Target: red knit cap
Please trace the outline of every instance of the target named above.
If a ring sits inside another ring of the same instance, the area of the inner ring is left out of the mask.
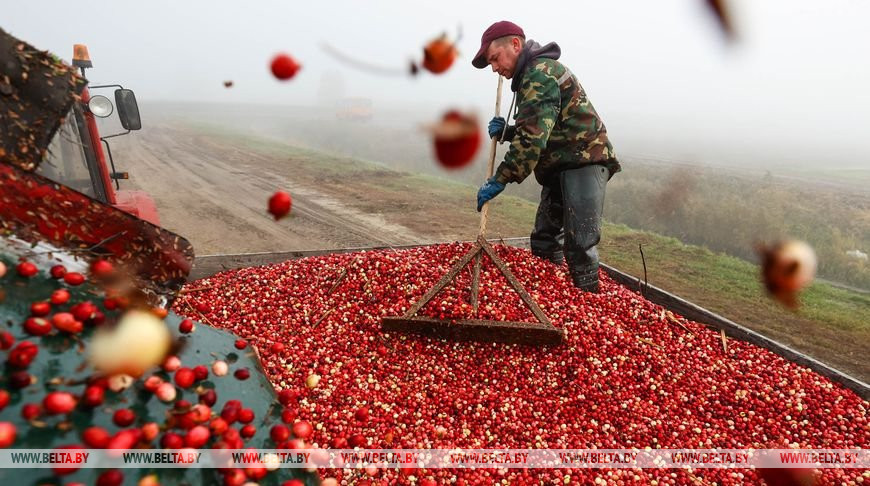
[[[515,35],[525,38],[525,34],[521,27],[509,21],[500,21],[493,24],[488,28],[484,32],[481,39],[481,45],[479,50],[472,61],[473,66],[479,69],[483,69],[489,64],[486,58],[486,53],[489,46],[492,41],[501,37]]]

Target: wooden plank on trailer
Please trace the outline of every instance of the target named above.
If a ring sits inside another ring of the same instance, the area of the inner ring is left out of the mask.
[[[471,319],[465,319],[449,321],[419,316],[410,318],[404,317],[386,317],[382,319],[381,330],[386,331],[409,332],[423,335],[429,337],[447,339],[455,341],[476,341],[534,345],[557,345],[563,343],[565,336],[564,331],[548,324],[506,321],[494,321]]]
[[[477,315],[479,304],[479,295],[481,260],[481,253],[479,252],[474,256],[470,301],[474,314]]]

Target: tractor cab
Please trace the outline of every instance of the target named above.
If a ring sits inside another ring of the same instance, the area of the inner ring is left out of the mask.
[[[143,191],[120,189],[119,180],[129,178],[128,173],[116,170],[108,139],[129,134],[133,130],[141,130],[141,120],[134,92],[119,85],[99,85],[87,87],[83,90],[80,101],[76,102],[60,126],[50,144],[45,158],[36,171],[44,176],[100,201],[114,206],[149,222],[159,226],[159,217],[153,199]],[[125,131],[103,136],[99,133],[96,118],[110,118],[114,113]],[[74,47],[73,66],[79,68],[84,78],[86,68],[93,67],[86,46],[78,44]],[[114,102],[106,95],[90,93],[113,89]]]

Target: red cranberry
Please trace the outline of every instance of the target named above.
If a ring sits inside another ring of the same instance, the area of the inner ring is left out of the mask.
[[[103,387],[94,385],[91,385],[86,388],[82,398],[82,402],[85,406],[90,407],[96,407],[104,403],[105,391]]]
[[[287,54],[282,53],[277,55],[271,60],[270,68],[274,76],[278,79],[284,81],[288,80],[294,77],[301,68],[297,61]],[[278,205],[277,203],[283,203],[283,199],[281,199],[275,204],[278,208],[273,209],[273,200],[277,196],[273,196],[269,203],[270,212],[279,212],[284,209],[284,205]],[[284,214],[289,210],[289,203],[286,203],[287,208]],[[276,214],[276,219],[279,217]]]
[[[29,421],[34,419],[38,417],[42,414],[42,410],[40,406],[36,404],[32,403],[28,403],[22,406],[21,413],[22,418]]]
[[[242,486],[246,483],[248,478],[244,472],[240,469],[233,468],[228,470],[224,472],[224,486]]]
[[[66,268],[62,265],[58,264],[51,267],[49,272],[52,278],[57,279],[62,279],[66,272]]]
[[[75,272],[67,272],[63,277],[64,282],[72,286],[77,286],[83,284],[85,281],[85,277],[81,273]]]
[[[25,261],[18,264],[16,268],[18,274],[22,277],[29,278],[35,276],[38,272],[38,268],[34,264],[30,262]]]
[[[24,328],[27,333],[34,336],[42,336],[50,333],[53,329],[52,325],[46,319],[39,317],[29,317],[24,324]]]
[[[148,391],[155,394],[159,386],[164,383],[163,379],[156,375],[152,375],[147,378],[143,383],[143,388]]]
[[[261,463],[254,463],[246,466],[245,471],[246,476],[253,480],[258,481],[266,476],[268,472],[264,465]]]
[[[10,422],[0,422],[0,448],[7,448],[13,445],[16,439],[17,432],[16,428],[14,424]]]
[[[15,339],[13,335],[8,331],[2,331],[0,334],[0,349],[5,350],[9,349],[14,345]]]
[[[81,302],[73,306],[70,310],[75,319],[84,322],[90,320],[98,310],[96,306],[90,301],[84,301],[86,302]]]
[[[190,319],[185,319],[180,322],[179,327],[179,332],[186,334],[191,333],[194,329],[194,324],[192,320]]]
[[[123,483],[124,479],[124,475],[120,471],[116,469],[112,469],[104,472],[97,477],[96,486],[119,486]]]
[[[281,424],[278,424],[273,426],[270,430],[270,436],[272,440],[276,443],[281,443],[289,439],[290,435],[290,430],[286,426]]]
[[[238,421],[244,424],[250,423],[254,420],[255,416],[253,410],[249,409],[241,409],[238,413]]]
[[[28,341],[21,341],[8,354],[7,361],[12,367],[24,368],[28,367],[38,354],[38,347],[34,344]]]
[[[81,332],[83,329],[83,325],[81,321],[75,319],[74,314],[67,312],[61,312],[53,315],[52,318],[52,323],[54,327],[63,332],[74,334]]]
[[[9,385],[13,389],[21,389],[26,387],[30,385],[33,381],[32,376],[26,371],[15,371],[9,375],[8,380]]]
[[[246,368],[240,368],[234,371],[234,377],[241,381],[247,380],[250,376],[250,371]]]
[[[348,441],[343,437],[336,437],[332,439],[331,443],[331,447],[335,449],[343,449],[347,448],[348,444]]]
[[[280,403],[285,406],[288,406],[296,401],[297,397],[297,393],[295,391],[288,389],[283,389],[278,394],[278,398]]]
[[[195,375],[193,371],[189,368],[185,367],[180,367],[175,373],[174,380],[177,385],[181,388],[185,389],[191,387],[195,380]]]
[[[231,427],[222,434],[222,439],[228,444],[237,449],[241,447],[243,443],[241,439],[241,435],[239,431]]]
[[[93,426],[85,429],[82,433],[82,440],[88,447],[100,449],[105,448],[109,443],[111,436],[103,427]]]
[[[62,465],[54,466],[52,469],[55,474],[61,476],[70,474],[76,472],[81,466],[77,464],[72,465]],[[66,451],[79,452],[83,452],[84,446],[79,444],[72,445],[65,445],[54,448],[55,451],[61,452]]]
[[[245,438],[249,438],[253,437],[256,433],[256,427],[250,424],[247,424],[241,428],[240,433],[241,437]]]
[[[42,403],[44,410],[49,414],[68,414],[76,407],[76,397],[71,393],[59,391],[54,391],[45,396]]]
[[[366,438],[361,434],[353,434],[348,440],[348,444],[353,448],[358,447],[362,447],[366,445]]]
[[[99,278],[104,278],[109,276],[113,273],[114,269],[113,264],[106,260],[100,259],[91,263],[90,272],[92,276]]]
[[[43,317],[51,313],[51,306],[49,302],[43,301],[33,302],[30,306],[30,312],[32,316],[37,317]]]
[[[196,381],[204,380],[208,378],[208,368],[204,365],[198,365],[193,368],[193,370]]]
[[[113,415],[113,421],[117,426],[122,427],[126,427],[133,424],[136,418],[135,413],[130,409],[118,409]]]
[[[192,406],[190,413],[192,418],[197,424],[207,422],[211,417],[211,410],[209,406],[201,403]]]
[[[181,359],[174,355],[170,355],[166,357],[162,366],[163,370],[169,372],[173,372],[177,370],[181,367]]]
[[[56,305],[61,305],[65,304],[69,301],[71,296],[69,291],[65,289],[58,289],[53,291],[50,297],[51,304]]]
[[[238,420],[238,416],[240,411],[240,409],[236,407],[229,407],[231,408],[224,407],[221,412],[221,416],[227,423],[231,424]]]
[[[208,406],[211,407],[216,403],[217,397],[216,393],[213,389],[209,389],[202,392],[199,396],[199,402]]]
[[[149,442],[155,439],[159,434],[160,430],[160,426],[155,422],[148,422],[140,427],[140,432],[141,430],[143,440]]]
[[[297,416],[297,412],[293,409],[289,408],[285,408],[282,412],[281,421],[287,424],[292,424],[296,420]]]
[[[368,407],[359,407],[361,408],[357,409],[354,415],[355,419],[361,422],[364,422],[368,420],[369,416],[369,411]]]
[[[206,426],[198,425],[188,431],[185,437],[185,446],[196,449],[200,448],[206,444],[210,436],[210,431]]]
[[[224,404],[223,408],[238,408],[238,409],[242,408],[242,403],[240,400],[234,399],[230,399]]]
[[[184,445],[184,439],[178,434],[171,432],[166,432],[162,437],[160,443],[161,447],[165,449],[181,449]]]
[[[95,326],[101,326],[105,321],[105,315],[102,311],[98,310],[94,312],[94,313],[91,319],[86,322]]]
[[[292,430],[294,436],[303,439],[308,439],[311,435],[313,431],[313,428],[309,422],[305,421],[298,421],[293,425]]]
[[[228,426],[227,422],[223,418],[219,417],[215,417],[210,421],[209,426],[212,435],[219,436],[223,434],[227,430]]]
[[[119,431],[111,438],[107,447],[108,449],[127,450],[133,448],[143,435],[140,429],[135,428],[133,429],[127,429]]]

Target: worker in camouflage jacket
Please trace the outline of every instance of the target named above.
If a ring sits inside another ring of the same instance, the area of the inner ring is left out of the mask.
[[[566,259],[574,286],[589,292],[598,292],[598,260],[597,245],[600,240],[601,220],[606,183],[620,169],[604,125],[586,96],[585,91],[570,70],[558,61],[561,53],[558,44],[550,43],[543,46],[532,40],[526,40],[522,28],[510,22],[502,21],[491,25],[483,34],[480,48],[472,63],[479,70],[491,65],[493,70],[511,81],[511,88],[516,98],[515,125],[508,127],[504,118],[494,117],[488,126],[490,136],[510,143],[509,150],[493,176],[478,190],[478,211],[511,182],[520,183],[533,172],[543,188],[531,240],[532,253],[560,265]]]

